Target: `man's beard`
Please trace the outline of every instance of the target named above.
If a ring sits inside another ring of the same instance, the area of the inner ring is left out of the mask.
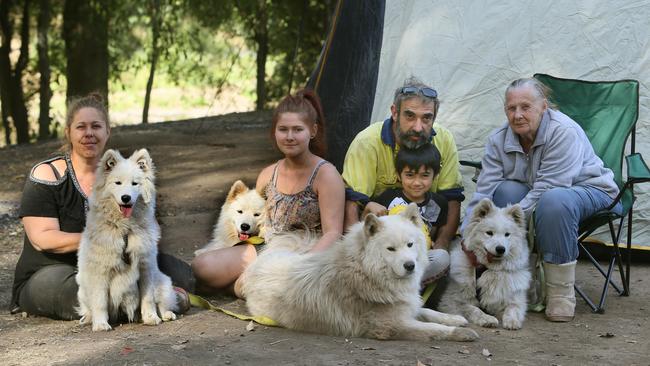
[[[398,125],[397,132],[399,139],[401,147],[402,146],[409,149],[416,149],[422,146],[428,142],[428,138],[424,131],[419,132],[413,131],[402,132]],[[411,137],[418,137],[418,140],[411,140]]]

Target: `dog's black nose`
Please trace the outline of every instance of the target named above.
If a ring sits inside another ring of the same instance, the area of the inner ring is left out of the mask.
[[[122,195],[121,198],[122,202],[126,204],[130,202],[131,200],[131,196],[129,195]]]
[[[504,246],[498,245],[495,249],[498,255],[499,253],[500,255],[505,253],[505,249],[506,250]]]
[[[246,223],[242,223],[240,226],[241,230],[244,231],[248,231],[250,229],[250,225]]]
[[[415,263],[412,261],[408,261],[403,264],[403,265],[405,269],[409,272],[413,271],[415,267]]]

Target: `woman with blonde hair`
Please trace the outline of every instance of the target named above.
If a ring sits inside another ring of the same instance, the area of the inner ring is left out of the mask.
[[[11,304],[12,313],[21,312],[58,319],[70,320],[80,318],[75,309],[78,305],[77,295],[78,287],[75,278],[77,271],[77,250],[85,224],[89,198],[96,179],[96,171],[111,133],[108,111],[103,96],[94,93],[73,100],[68,106],[65,128],[65,143],[60,154],[38,163],[31,169],[24,188],[19,212],[25,231],[24,245],[15,270]],[[160,254],[158,260],[162,271],[170,276],[174,283],[188,290],[193,290],[193,279],[190,267],[182,261],[168,255]],[[180,308],[186,310],[190,306],[183,289],[175,288],[182,302]]]

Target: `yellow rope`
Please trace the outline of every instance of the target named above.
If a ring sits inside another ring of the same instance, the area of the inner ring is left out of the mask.
[[[247,321],[251,320],[259,324],[267,326],[280,326],[277,322],[267,317],[263,316],[254,316],[239,314],[213,305],[208,301],[200,296],[188,293],[189,298],[192,306],[214,311],[221,312],[225,314],[236,318],[242,320]]]
[[[426,286],[426,287],[422,295],[423,304],[425,304],[437,286],[437,282],[433,282]]]

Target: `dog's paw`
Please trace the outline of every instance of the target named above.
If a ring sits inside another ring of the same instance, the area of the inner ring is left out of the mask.
[[[177,319],[176,315],[174,312],[170,311],[166,311],[162,312],[162,319],[164,322],[168,321],[172,321]]]
[[[477,332],[470,328],[457,327],[453,329],[453,330],[450,336],[450,340],[457,341],[473,341],[479,338],[479,336]]]
[[[136,317],[137,304],[136,307],[126,305],[123,310],[126,315],[129,322],[130,323],[135,321]]]
[[[147,325],[159,325],[162,321],[158,315],[154,313],[150,313],[152,314],[143,314],[143,323]]]
[[[482,327],[491,328],[498,327],[499,323],[498,319],[495,317],[487,314],[483,314],[479,317],[476,317],[472,322]]]
[[[516,330],[521,329],[522,325],[522,320],[511,317],[503,317],[502,322],[502,327],[505,329],[512,330]]]
[[[441,319],[441,323],[445,325],[452,326],[457,326],[462,327],[467,325],[468,323],[467,319],[460,315],[454,315],[448,314],[445,318]]]
[[[91,316],[88,314],[84,314],[79,320],[79,324],[81,325],[85,325],[90,323],[91,321]]]
[[[93,322],[92,329],[94,331],[107,331],[112,330],[112,327],[106,322]]]

